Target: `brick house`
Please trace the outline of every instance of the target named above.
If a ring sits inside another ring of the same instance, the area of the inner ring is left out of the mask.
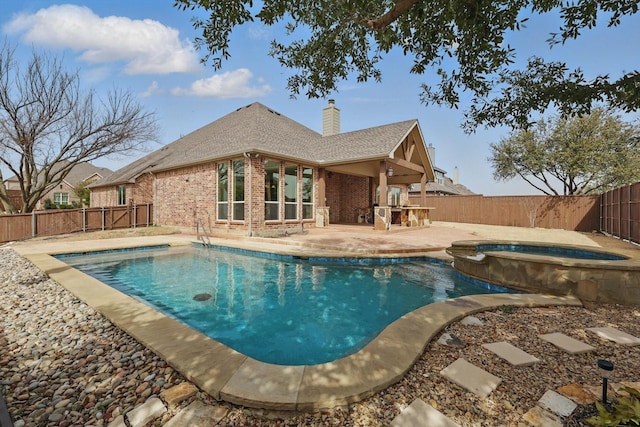
[[[83,183],[89,184],[99,180],[113,173],[111,169],[95,166],[88,162],[80,162],[73,166],[65,178],[58,184],[54,186],[50,186],[42,196],[36,205],[36,209],[43,209],[47,198],[54,205],[58,206],[63,205],[70,205],[74,203],[82,205],[82,202],[74,191],[77,186]],[[20,190],[20,183],[18,178],[14,175],[4,182],[8,191],[16,193]],[[55,173],[69,164],[67,160],[55,164],[51,173]]]
[[[275,231],[299,229],[336,223],[374,222],[376,228],[387,229],[391,220],[391,208],[408,203],[408,185],[418,182],[425,195],[426,182],[434,180],[434,173],[417,119],[351,132],[340,133],[340,111],[331,99],[323,112],[323,134],[316,132],[259,103],[254,103],[239,109],[122,168],[91,186],[93,207],[133,204],[154,203],[154,223],[192,230],[199,221],[209,229],[241,232],[251,235],[265,235]]]

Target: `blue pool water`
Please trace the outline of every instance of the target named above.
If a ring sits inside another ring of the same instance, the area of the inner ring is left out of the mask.
[[[520,244],[500,244],[480,244],[475,247],[478,252],[501,251],[513,252],[526,254],[556,256],[567,258],[597,260],[623,260],[627,258],[618,255],[601,252],[582,249],[548,246],[543,246]]]
[[[244,354],[264,362],[285,365],[309,365],[332,361],[356,352],[367,344],[388,325],[406,313],[433,302],[464,295],[496,292],[468,282],[446,265],[420,260],[386,263],[364,262],[360,264],[311,262],[291,257],[261,257],[193,246],[187,247],[60,256],[63,261],[111,286],[144,302]]]

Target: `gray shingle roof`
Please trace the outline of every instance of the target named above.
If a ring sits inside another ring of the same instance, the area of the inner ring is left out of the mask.
[[[255,152],[285,158],[295,159],[312,164],[327,166],[332,164],[376,158],[388,157],[417,123],[417,119],[324,137],[320,134],[259,103],[253,103],[224,116],[205,126],[124,167],[93,185],[94,187],[134,181],[136,177],[147,171],[161,171],[214,160],[239,156],[246,152]]]
[[[75,186],[81,182],[93,177],[94,175],[98,175],[102,177],[109,176],[114,172],[109,169],[95,166],[88,162],[82,162],[74,165],[63,181],[67,182],[70,186]],[[57,163],[51,169],[53,174],[69,164],[69,161],[65,160]],[[18,181],[17,177],[14,175],[9,178],[5,181]]]

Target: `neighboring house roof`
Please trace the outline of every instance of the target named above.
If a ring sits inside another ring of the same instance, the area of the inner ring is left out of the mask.
[[[462,184],[454,184],[452,179],[446,176],[445,175],[443,184],[436,182],[428,182],[426,186],[426,192],[429,193],[443,194],[456,195],[474,195],[474,193]],[[420,193],[420,188],[419,184],[413,184],[409,189],[409,193]],[[442,171],[441,169],[438,170]]]
[[[97,187],[133,182],[142,173],[173,169],[206,162],[217,159],[241,156],[248,152],[258,152],[279,157],[300,160],[321,166],[388,157],[418,124],[417,119],[351,132],[347,132],[329,136],[324,136],[259,103],[252,103],[220,118],[209,124],[120,169],[111,175],[90,186]]]
[[[74,186],[80,183],[95,178],[93,177],[101,178],[111,174],[113,171],[107,168],[94,166],[90,163],[86,162],[82,162],[75,165],[66,177],[65,180],[68,184]]]
[[[95,178],[101,178],[109,175],[114,172],[109,169],[95,166],[88,162],[82,162],[75,164],[63,181],[73,187],[84,181]],[[70,163],[68,161],[64,160],[53,166],[52,171],[54,173]],[[17,182],[19,181],[18,176],[14,175],[5,181]]]

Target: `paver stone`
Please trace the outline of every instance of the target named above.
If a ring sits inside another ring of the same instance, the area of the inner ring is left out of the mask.
[[[620,344],[633,346],[640,345],[640,338],[634,336],[624,332],[612,327],[597,327],[593,328],[587,328],[587,330],[592,332],[596,334],[600,337],[614,342]]]
[[[539,359],[531,355],[507,342],[503,342],[499,342],[486,344],[482,344],[482,347],[485,348],[494,353],[498,356],[508,361],[511,365],[518,366],[530,366],[540,361]]]
[[[560,416],[565,417],[569,416],[573,412],[578,405],[570,399],[552,390],[547,390],[538,403],[540,406]]]
[[[391,423],[391,427],[422,427],[426,426],[433,427],[459,427],[459,424],[458,424],[431,406],[420,399],[416,399],[396,417]]]
[[[453,382],[483,398],[488,396],[501,382],[500,378],[460,358],[442,370],[440,374]]]
[[[592,346],[561,333],[551,333],[549,334],[539,335],[540,338],[544,340],[549,342],[562,350],[570,354],[580,354],[588,352],[595,350],[596,349]]]

